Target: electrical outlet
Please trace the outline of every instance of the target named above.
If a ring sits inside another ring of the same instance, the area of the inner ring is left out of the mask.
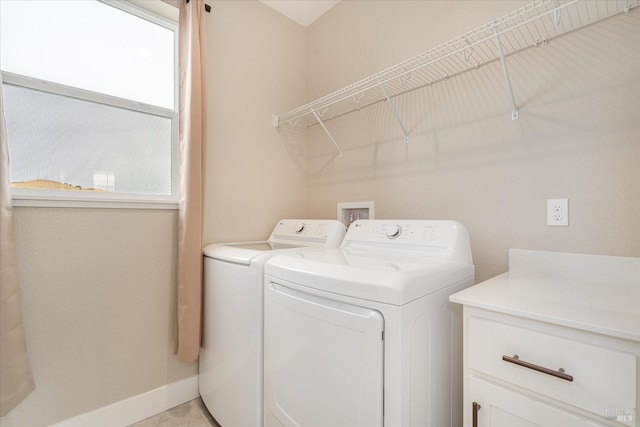
[[[547,202],[547,226],[568,226],[569,222],[568,199],[548,199]]]

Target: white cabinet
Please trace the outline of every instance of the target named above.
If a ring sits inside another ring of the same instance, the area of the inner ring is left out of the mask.
[[[451,296],[451,301],[463,304],[464,351],[464,427],[593,427],[597,426],[640,427],[636,409],[640,404],[640,284],[640,258],[599,257],[519,251],[511,251],[509,272]],[[610,274],[598,265],[617,267]],[[567,262],[567,269],[560,268],[563,262]],[[572,295],[566,300],[558,295]],[[558,279],[558,273],[566,276]]]
[[[611,425],[637,427],[635,410],[638,399],[637,387],[638,367],[637,344],[595,334],[590,334],[554,325],[464,306],[464,333],[464,425],[471,427],[517,427],[521,426],[562,427],[606,426]]]

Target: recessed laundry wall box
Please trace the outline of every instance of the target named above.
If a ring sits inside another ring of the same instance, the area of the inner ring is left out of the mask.
[[[374,201],[368,201],[366,202],[346,202],[337,204],[337,220],[343,222],[347,227],[353,222],[358,220],[375,219],[374,210]]]

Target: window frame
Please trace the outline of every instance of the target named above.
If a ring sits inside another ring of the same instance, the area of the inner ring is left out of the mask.
[[[97,0],[103,3],[174,31],[174,110],[113,96],[21,75],[0,70],[3,84],[7,84],[95,103],[168,118],[171,120],[171,195],[165,195],[89,192],[62,190],[11,188],[13,206],[30,207],[73,207],[106,208],[159,209],[177,209],[179,200],[179,117],[178,108],[179,102],[178,71],[178,23],[134,4],[116,0]]]

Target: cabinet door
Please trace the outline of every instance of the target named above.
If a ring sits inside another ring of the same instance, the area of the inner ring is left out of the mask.
[[[595,427],[603,425],[526,396],[514,391],[494,384],[472,375],[469,380],[469,402],[465,402],[465,427]]]

